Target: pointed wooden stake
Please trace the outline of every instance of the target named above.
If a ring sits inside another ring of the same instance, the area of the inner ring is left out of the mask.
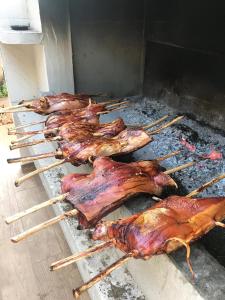
[[[48,138],[44,139],[34,140],[30,142],[24,143],[19,143],[12,145],[9,146],[10,150],[15,150],[15,149],[27,147],[32,146],[39,144],[44,143],[55,141],[60,141],[62,138],[59,136],[55,136],[57,137]]]
[[[82,285],[78,288],[73,290],[73,294],[75,299],[78,299],[83,292],[90,288],[94,285],[101,280],[102,280],[107,276],[113,271],[121,266],[134,256],[134,255],[132,252],[125,255],[118,260],[110,266],[100,273],[94,277],[86,283]]]
[[[175,151],[161,157],[154,159],[157,160],[158,162],[161,161],[162,161],[177,155],[181,153],[181,152],[182,151],[179,150]]]
[[[122,106],[118,108],[113,109],[109,110],[111,109],[105,111],[97,112],[96,114],[98,115],[105,114],[116,111],[129,107],[127,105],[123,105],[125,106]]]
[[[185,197],[191,197],[195,196],[204,190],[216,183],[225,178],[225,173],[224,173],[204,184],[200,187],[194,190]]]
[[[28,179],[36,175],[41,173],[58,166],[66,162],[65,160],[61,160],[59,161],[58,161],[45,167],[42,167],[31,172],[19,178],[15,181],[15,186],[19,187],[18,186],[22,183]]]
[[[48,227],[61,221],[65,219],[65,218],[72,217],[76,216],[78,212],[76,209],[73,209],[53,218],[46,221],[25,231],[11,238],[11,241],[15,243],[16,243],[23,240],[36,233]]]
[[[153,135],[157,134],[164,129],[168,128],[169,127],[175,123],[179,121],[184,118],[184,116],[180,116],[178,117],[177,117],[171,121],[165,124],[161,127],[153,131],[148,132],[148,134]]]
[[[28,139],[33,137],[37,134],[35,134],[31,135],[25,136],[16,140],[11,141],[11,144],[16,144]]]
[[[104,105],[109,104],[123,100],[125,98],[117,98],[119,99],[115,99],[102,102],[98,102],[97,104]]]
[[[39,210],[43,208],[54,204],[61,201],[65,200],[69,193],[65,193],[65,194],[60,195],[56,197],[50,199],[46,201],[36,205],[30,208],[16,214],[12,216],[6,218],[5,221],[6,224],[10,224],[22,218]]]
[[[23,107],[25,107],[29,104],[21,104],[17,105],[5,107],[1,109],[0,108],[0,113],[11,112],[11,110],[17,109]]]
[[[124,101],[122,102],[109,105],[108,104],[106,108],[108,108],[106,109],[111,108],[116,106],[120,106],[122,104],[129,103],[129,101]]]
[[[165,115],[165,116],[155,121],[154,122],[144,126],[142,128],[146,130],[147,129],[149,129],[157,125],[163,121],[167,118],[169,117],[169,115]]]
[[[7,162],[10,163],[16,163],[20,162],[21,163],[28,162],[32,162],[36,160],[43,159],[51,157],[53,157],[59,153],[56,152],[48,152],[50,153],[46,153],[37,155],[22,157],[17,158],[13,158],[7,159]]]
[[[19,107],[17,110],[14,110],[10,109],[12,110],[8,109],[2,110],[0,108],[0,113],[12,113],[27,112],[35,112],[35,109],[31,109],[27,108],[28,109],[22,109],[22,111]]]
[[[28,135],[41,134],[45,134],[50,133],[55,130],[59,128],[52,128],[50,129],[44,129],[31,131],[17,132],[18,131],[13,132],[9,132],[9,135],[24,135],[22,136]]]
[[[193,161],[188,163],[187,163],[176,167],[168,170],[164,171],[165,172],[163,173],[168,175],[173,173],[184,169],[192,166],[197,162]]]
[[[18,129],[20,129],[36,125],[45,123],[45,121],[37,121],[39,122],[34,122],[27,124],[23,124],[23,125],[12,128],[8,128],[8,132],[14,132]]]
[[[69,265],[77,261],[86,257],[92,256],[92,255],[112,246],[113,246],[113,243],[110,241],[106,241],[108,242],[104,242],[90,248],[85,251],[81,252],[82,253],[72,255],[68,257],[55,262],[51,264],[50,269],[52,271],[54,271],[60,269]]]

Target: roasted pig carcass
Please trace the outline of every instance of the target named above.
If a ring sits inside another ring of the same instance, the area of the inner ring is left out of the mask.
[[[86,123],[95,124],[99,123],[99,119],[100,115],[99,113],[107,110],[106,105],[102,104],[94,104],[90,103],[87,107],[68,112],[69,111],[64,111],[52,114],[47,117],[45,124],[45,128],[47,129],[51,129],[58,128],[64,124],[69,122],[78,123]]]
[[[124,163],[116,162],[106,157],[102,157],[95,160],[93,165],[94,169],[90,174],[71,174],[64,177],[61,182],[61,189],[63,194],[56,198],[51,199],[44,203],[6,219],[6,223],[11,223],[28,214],[47,206],[60,201],[66,201],[73,205],[73,211],[65,213],[63,218],[70,216],[75,209],[81,228],[86,228],[93,227],[98,221],[124,203],[128,199],[135,195],[142,193],[147,193],[152,195],[161,196],[165,191],[168,193],[175,190],[177,186],[174,180],[169,176],[170,172],[163,172],[157,160],[151,161],[141,161],[129,163]],[[30,229],[33,233],[43,228],[47,227],[47,224],[41,227],[38,225],[38,230]],[[24,232],[19,239],[13,239],[14,242],[24,238],[28,235]],[[159,159],[160,161],[176,154],[176,152]],[[51,220],[47,223],[51,225]],[[58,221],[62,219],[60,216]]]
[[[14,158],[7,159],[8,163],[25,162],[29,162],[49,157],[54,157],[58,159],[62,159],[66,162],[70,162],[72,164],[77,166],[91,162],[96,158],[102,156],[113,156],[126,154],[134,151],[143,147],[154,140],[147,132],[142,129],[133,129],[127,128],[114,137],[110,138],[93,136],[85,141],[79,142],[72,142],[62,141],[58,143],[59,147],[56,151],[48,153],[26,157]]]
[[[184,117],[180,116],[165,124],[159,128],[153,131],[148,131],[150,125],[145,126],[141,128],[128,128],[120,132],[119,134],[112,138],[100,137],[93,136],[91,138],[81,142],[59,142],[59,149],[55,151],[47,153],[36,155],[16,158],[12,158],[8,159],[8,163],[27,162],[31,162],[36,160],[50,157],[54,157],[61,160],[48,166],[38,169],[20,178],[14,183],[18,186],[22,182],[35,175],[64,163],[69,162],[76,165],[84,164],[90,162],[92,163],[95,158],[103,156],[113,156],[126,154],[134,151],[143,147],[149,143],[153,140],[152,134],[158,134],[162,130],[168,127]]]
[[[124,252],[128,253],[132,252],[135,258],[140,258],[147,259],[154,255],[165,253],[169,253],[177,249],[185,244],[187,245],[191,242],[201,237],[214,227],[225,218],[225,197],[196,198],[192,199],[188,197],[176,196],[170,196],[147,210],[143,212],[121,220],[115,221],[106,221],[98,224],[93,235],[94,240],[111,240],[115,246]]]
[[[47,115],[53,112],[67,110],[69,111],[86,107],[89,103],[91,99],[89,95],[83,94],[77,94],[75,95],[67,93],[61,93],[61,94],[49,96],[44,96],[38,99],[34,100],[30,103],[25,106],[28,108],[33,109],[36,113],[40,114]]]
[[[94,169],[91,174],[73,174],[63,177],[61,187],[63,193],[70,193],[66,197],[66,201],[70,202],[74,208],[78,209],[78,214],[79,224],[84,228],[91,227],[97,223],[104,216],[117,208],[129,198],[140,193],[147,193],[153,195],[160,196],[166,190],[173,190],[177,188],[177,186],[173,179],[168,175],[163,173],[162,169],[156,160],[154,161],[141,161],[129,163],[124,163],[116,162],[109,158],[105,157],[102,157],[95,160],[93,164]]]
[[[72,142],[60,142],[59,149],[55,152],[55,157],[61,159],[65,159],[66,161],[78,166],[79,165],[87,163],[93,160],[98,157],[103,156],[111,156],[122,155],[130,153],[135,151],[143,147],[154,140],[147,132],[142,129],[133,129],[127,128],[114,137],[110,138],[100,137],[93,137],[85,141],[76,143]]]
[[[82,142],[90,139],[93,137],[113,137],[118,134],[126,128],[126,126],[121,118],[120,118],[108,123],[99,124],[79,123],[66,123],[57,129],[46,130],[44,133],[45,137],[44,139],[39,139],[29,142],[15,144],[10,146],[11,150],[19,148],[31,146],[50,141],[56,141],[73,142],[71,143],[78,142]]]
[[[72,111],[63,111],[57,112],[50,114],[44,122],[43,121],[40,123],[45,123],[45,128],[40,130],[26,131],[22,132],[20,131],[10,130],[9,133],[11,135],[16,135],[14,134],[25,136],[31,136],[37,134],[52,135],[52,137],[59,128],[66,123],[99,124],[99,118],[101,114],[105,114],[111,112],[115,110],[124,108],[125,106],[120,103],[110,105],[119,105],[119,107],[115,108],[114,107],[110,108],[104,104],[94,104],[90,103],[86,108],[76,109]],[[13,143],[19,142],[17,141],[11,142]]]
[[[93,240],[100,240],[104,242],[92,247],[81,253],[72,255],[53,263],[50,268],[52,270],[57,270],[81,259],[92,255],[113,246],[125,253],[120,259],[107,268],[77,289],[73,290],[73,295],[77,300],[81,293],[88,289],[108,275],[114,270],[132,258],[148,259],[155,255],[159,255],[165,253],[170,253],[185,245],[187,252],[186,259],[193,276],[194,275],[190,261],[190,243],[201,237],[216,226],[225,227],[221,221],[225,219],[225,197],[191,198],[210,186],[225,178],[225,174],[222,174],[203,185],[186,196],[171,196],[161,201],[150,208],[142,212],[135,215],[114,221],[102,221],[96,226],[92,235]]]
[[[67,123],[63,125],[60,129],[57,134],[58,140],[62,140],[68,142],[73,141],[71,142],[82,141],[89,139],[93,137],[114,137],[126,128],[126,126],[122,118],[119,118],[109,123],[95,124],[73,123]]]
[[[36,99],[29,101],[21,101],[18,105],[9,107],[4,109],[3,111],[4,111],[14,112],[21,111],[21,107],[22,108],[28,109],[25,111],[33,111],[39,114],[43,115],[47,115],[53,112],[65,110],[70,110],[82,108],[86,107],[90,102],[95,102],[91,99],[91,95],[81,94],[75,94],[75,95],[67,93],[60,93],[62,94],[55,95],[43,96],[38,99]]]

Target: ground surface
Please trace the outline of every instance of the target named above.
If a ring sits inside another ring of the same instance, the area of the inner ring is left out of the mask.
[[[50,263],[56,260],[67,256],[71,254],[62,232],[60,226],[56,225],[49,228],[26,241],[16,244],[10,243],[10,237],[21,232],[21,231],[37,224],[54,216],[52,209],[45,209],[14,224],[7,226],[4,222],[4,218],[38,203],[47,200],[47,196],[38,177],[33,178],[17,189],[14,185],[14,180],[23,173],[19,164],[8,165],[6,161],[9,151],[8,145],[9,143],[6,125],[0,128],[0,179],[0,263],[0,300],[34,300],[38,299],[45,300],[72,300],[72,289],[80,285],[82,282],[78,269],[74,265],[55,272],[50,272],[49,267]],[[83,300],[89,299],[88,295],[84,294],[81,298]],[[19,154],[15,150],[15,157]],[[26,173],[28,170],[23,169]]]

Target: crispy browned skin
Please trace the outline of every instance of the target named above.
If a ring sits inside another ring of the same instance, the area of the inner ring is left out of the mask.
[[[90,96],[85,94],[77,94],[75,95],[67,93],[61,93],[61,94],[49,96],[45,96],[38,99],[32,101],[32,103],[27,105],[28,108],[31,108],[35,110],[35,112],[44,115],[50,114],[50,113],[63,110],[70,110],[82,108],[86,107],[89,103]]]
[[[166,199],[158,203],[151,208],[143,212],[121,220],[115,221],[108,221],[98,224],[93,235],[94,240],[112,240],[116,247],[127,253],[133,252],[136,258],[148,258],[154,255],[165,253],[169,253],[184,245],[179,241],[169,239],[173,238],[177,238],[182,240],[188,244],[205,234],[215,226],[215,221],[222,221],[225,217],[225,197],[221,197],[201,198],[191,199],[187,197],[171,196]]]
[[[79,123],[67,123],[63,125],[62,126],[58,132],[57,136],[60,137],[64,141],[81,142],[85,140],[89,139],[95,136],[96,137],[112,137],[118,134],[123,130],[127,127],[126,126],[121,118],[119,118],[110,123],[97,124]]]
[[[99,124],[99,117],[98,112],[105,111],[105,105],[99,104],[89,104],[87,107],[79,109],[75,109],[72,111],[65,110],[53,113],[48,116],[45,123],[45,128],[41,130],[44,134],[46,138],[55,136],[59,133],[58,132],[63,125],[67,123],[86,124]],[[24,135],[29,134],[33,134],[40,133],[40,129],[34,131],[27,131],[23,133]]]
[[[78,143],[70,142],[60,142],[60,151],[58,151],[59,155],[56,155],[56,157],[65,159],[69,162],[75,165],[78,165],[86,163],[91,159],[94,159],[101,156],[113,156],[126,154],[134,151],[143,147],[149,143],[154,139],[146,133],[143,129],[125,129],[113,138],[97,137],[93,137],[82,142],[76,142]]]
[[[57,128],[58,128],[64,124],[69,122],[78,123],[86,123],[95,124],[99,123],[99,117],[96,113],[106,110],[105,105],[99,104],[89,104],[87,107],[73,110],[74,111],[62,111],[54,113],[48,116],[48,117],[45,123],[46,127],[46,129]]]
[[[116,162],[109,158],[105,157],[100,158],[96,159],[93,165],[94,169],[91,174],[71,174],[63,178],[61,186],[63,194],[69,192],[69,195],[66,199],[79,211],[78,218],[81,226],[85,227],[90,227],[94,225],[103,217],[121,205],[130,197],[140,193],[148,193],[160,196],[165,188],[176,188],[176,183],[167,175],[163,173],[157,161],[141,161],[133,163],[124,163]]]

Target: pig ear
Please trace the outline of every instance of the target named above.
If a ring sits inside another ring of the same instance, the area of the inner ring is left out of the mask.
[[[90,248],[85,251],[82,252],[65,258],[55,262],[51,264],[50,269],[52,271],[57,270],[63,267],[65,267],[77,261],[86,257],[92,256],[94,254],[104,250],[105,249],[109,247],[113,246],[112,240],[107,242],[104,242]]]
[[[192,275],[192,276],[194,280],[195,276],[192,266],[190,259],[191,249],[190,250],[190,245],[184,240],[180,238],[174,237],[167,239],[166,242],[167,243],[170,241],[175,241],[179,242],[184,246],[186,247],[186,260],[190,271]]]

